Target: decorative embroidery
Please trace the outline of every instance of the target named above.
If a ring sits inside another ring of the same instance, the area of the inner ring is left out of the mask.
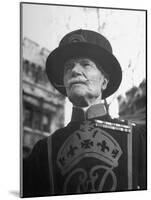
[[[72,171],[68,176],[65,182],[63,190],[64,190],[64,193],[68,192],[68,189],[70,193],[70,191],[72,186],[72,190],[75,190],[73,191],[78,193],[91,192],[101,192],[105,189],[108,191],[113,191],[116,189],[117,185],[117,179],[115,174],[110,167],[98,165],[98,166],[91,167],[93,168],[89,171],[89,174],[85,169],[79,168],[78,168]],[[77,184],[72,185],[72,180],[77,180],[76,183]],[[105,188],[107,181],[110,181],[110,183],[107,188]]]
[[[78,149],[75,145],[75,147],[70,145],[68,153],[67,152],[67,157],[71,156],[71,157],[75,155],[76,148],[77,149]]]
[[[62,175],[66,174],[75,165],[85,156],[86,157],[93,157],[105,162],[111,166],[117,167],[118,165],[118,161],[122,153],[122,151],[119,145],[115,139],[109,134],[105,131],[100,128],[101,127],[96,127],[95,123],[88,121],[84,122],[86,123],[81,124],[80,129],[76,130],[71,136],[69,136],[60,149],[58,153],[57,160],[57,164],[58,166],[61,170]]]
[[[68,175],[64,183],[64,189],[63,187],[64,192],[72,191],[74,187],[74,192],[80,193],[85,192],[98,192],[106,190],[111,191],[115,190],[117,186],[117,179],[113,169],[118,166],[118,161],[122,153],[121,148],[117,142],[110,134],[103,130],[100,126],[96,126],[96,122],[85,121],[80,127],[80,128],[71,134],[63,144],[60,149],[58,153],[57,160],[57,164],[61,171],[62,175],[66,175],[68,172]],[[83,168],[74,168],[74,166],[80,162],[84,158],[93,158],[103,161],[102,165],[91,166],[87,170]]]
[[[101,147],[101,151],[105,152],[106,150],[108,152],[109,151],[109,147],[107,145],[106,141],[104,140],[100,143],[99,141],[97,144],[98,148],[100,146]]]
[[[90,149],[93,145],[93,141],[92,141],[89,139],[85,140],[84,139],[82,143],[81,141],[81,147],[85,149]]]
[[[127,125],[115,123],[98,120],[95,120],[96,124],[96,126],[97,126],[110,129],[115,130],[117,130],[126,132],[130,133],[131,131],[131,126],[135,126],[134,122],[133,124],[132,122],[131,125]]]

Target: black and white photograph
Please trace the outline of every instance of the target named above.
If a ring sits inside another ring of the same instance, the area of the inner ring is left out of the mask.
[[[146,84],[147,64],[147,10],[143,9],[119,8],[77,5],[49,4],[21,2],[20,7],[20,83],[21,104],[20,115],[21,119],[20,146],[20,197],[35,197],[89,194],[147,190],[147,88]]]

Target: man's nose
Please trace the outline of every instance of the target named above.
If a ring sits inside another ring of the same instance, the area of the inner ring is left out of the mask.
[[[72,76],[81,75],[82,73],[83,68],[82,68],[81,64],[77,63],[75,63],[72,69]]]

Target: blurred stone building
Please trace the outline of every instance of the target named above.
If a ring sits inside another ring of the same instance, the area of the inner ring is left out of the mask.
[[[122,95],[118,96],[119,108],[119,114],[120,118],[129,120],[135,123],[142,125],[146,125],[146,101],[147,103],[146,94],[146,80],[144,80],[140,83],[139,87],[132,87],[128,92],[127,90],[125,99]]]
[[[23,123],[22,121],[23,131],[23,156],[26,157],[30,152],[36,142],[41,139],[55,131],[57,129],[63,127],[64,123],[64,104],[65,100],[63,96],[55,90],[53,86],[48,81],[47,77],[45,73],[45,62],[47,57],[50,52],[44,48],[40,48],[39,45],[27,38],[24,38],[22,45],[22,67],[21,72],[22,94],[22,115]]]

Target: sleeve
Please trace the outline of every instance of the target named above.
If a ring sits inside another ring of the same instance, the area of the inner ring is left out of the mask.
[[[147,142],[146,127],[141,126],[140,128],[139,126],[140,136],[140,146],[139,151],[140,155],[139,166],[139,179],[140,189],[147,189]]]
[[[134,138],[133,136],[134,143],[133,141],[134,147],[134,164],[136,167],[138,172],[137,175],[137,189],[139,189],[143,190],[147,189],[147,141],[146,126],[144,125],[136,125],[136,127],[134,127]]]
[[[30,155],[27,159],[23,160],[23,197],[32,197],[49,195],[49,190],[50,188],[48,175],[49,171],[48,170],[48,162],[47,143],[45,139],[38,142],[37,143],[34,147]]]

